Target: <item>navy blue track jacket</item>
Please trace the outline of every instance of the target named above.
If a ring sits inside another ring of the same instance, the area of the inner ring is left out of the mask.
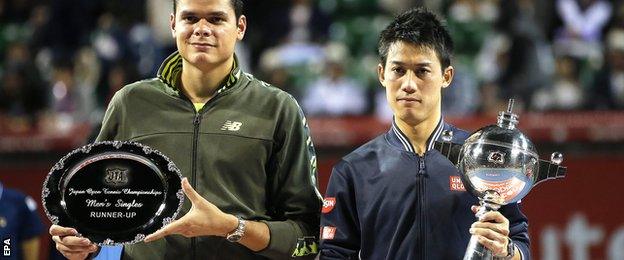
[[[433,148],[434,141],[439,139],[443,130],[451,130],[454,134],[452,142],[461,144],[468,137],[468,133],[444,122],[441,118],[438,125],[427,142],[428,146],[424,157],[416,154],[408,139],[394,123],[390,131],[374,139],[343,158],[333,169],[325,197],[321,222],[321,259],[462,259],[470,239],[469,228],[476,219],[470,207],[478,204],[477,198],[465,191],[460,179],[458,169],[445,157]],[[528,228],[527,218],[520,211],[517,203],[502,206],[499,211],[510,221],[510,237],[521,253],[523,259],[530,259]]]

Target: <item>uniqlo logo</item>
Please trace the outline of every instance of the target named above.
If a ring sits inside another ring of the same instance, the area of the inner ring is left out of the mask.
[[[465,191],[465,188],[459,176],[450,176],[450,182],[449,180],[450,190],[453,191]]]
[[[321,239],[326,240],[330,240],[334,238],[336,230],[336,227],[327,226],[323,226],[322,229]]]
[[[325,198],[323,201],[322,213],[328,213],[332,211],[336,203],[336,199],[333,197],[327,197],[329,198]]]

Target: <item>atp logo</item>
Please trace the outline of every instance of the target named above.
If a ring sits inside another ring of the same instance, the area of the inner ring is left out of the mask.
[[[227,120],[223,125],[221,128],[221,130],[235,131],[239,131],[243,123],[234,121]]]
[[[487,160],[492,163],[501,165],[505,164],[505,153],[498,151],[492,151],[488,156]]]

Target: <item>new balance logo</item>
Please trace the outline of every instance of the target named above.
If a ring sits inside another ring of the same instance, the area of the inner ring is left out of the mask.
[[[227,120],[221,128],[221,130],[236,131],[240,130],[240,128],[242,125],[242,123],[240,122],[233,121]]]

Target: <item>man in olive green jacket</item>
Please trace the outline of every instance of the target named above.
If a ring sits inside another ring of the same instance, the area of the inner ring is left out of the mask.
[[[163,62],[156,78],[130,84],[115,94],[107,110],[98,140],[127,140],[140,142],[159,150],[174,161],[185,177],[181,185],[190,202],[183,208],[184,216],[146,238],[144,243],[124,246],[122,259],[281,259],[300,256],[312,257],[317,251],[316,246],[321,202],[316,183],[316,160],[306,121],[296,101],[288,94],[241,71],[234,53],[235,43],[243,38],[246,27],[246,17],[241,14],[242,0],[174,0],[174,12],[171,16],[171,27],[178,49]],[[77,237],[76,229],[54,225],[49,229],[58,250],[69,259],[84,259],[95,254],[99,248],[86,239]]]

